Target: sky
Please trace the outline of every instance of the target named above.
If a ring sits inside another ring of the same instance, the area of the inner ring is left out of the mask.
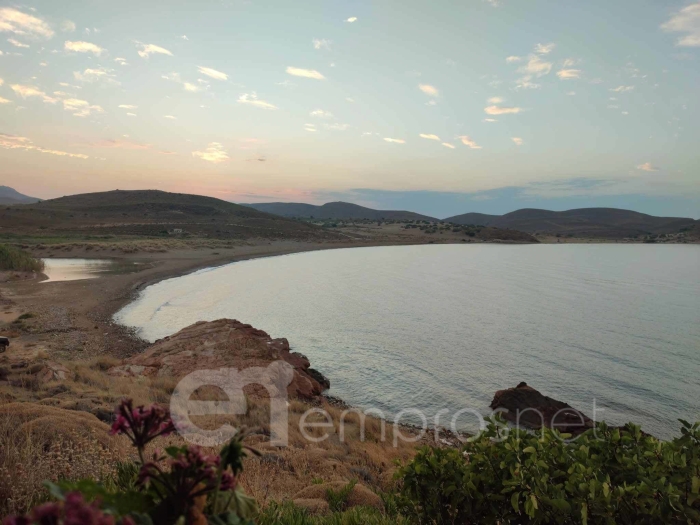
[[[700,217],[700,2],[665,0],[589,0],[583,2],[532,0],[393,1],[273,0],[30,1],[22,4],[0,0],[0,183],[39,198],[116,189],[153,189],[207,195],[235,202],[323,202],[342,200],[383,209],[403,208],[441,218],[465,212],[502,213],[525,207],[556,209],[596,206],[627,208],[657,215]]]

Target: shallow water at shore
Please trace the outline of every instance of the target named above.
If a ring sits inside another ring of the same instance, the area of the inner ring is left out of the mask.
[[[525,381],[545,394],[568,402],[591,416],[618,424],[631,420],[658,437],[668,438],[677,433],[677,418],[700,420],[700,279],[700,247],[679,245],[542,245],[508,246],[483,244],[386,247],[333,250],[239,262],[164,281],[146,288],[137,300],[116,314],[117,321],[138,328],[142,337],[153,341],[200,320],[234,317],[279,337],[287,337],[294,350],[304,353],[332,381],[331,393],[356,406],[380,408],[389,416],[408,408],[420,409],[431,419],[443,407],[449,411],[440,421],[445,425],[459,409],[470,408],[485,414],[495,391]],[[457,426],[471,427],[469,416],[463,415]]]

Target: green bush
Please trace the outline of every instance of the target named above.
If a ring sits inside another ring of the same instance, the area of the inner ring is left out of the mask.
[[[39,259],[32,257],[30,254],[12,246],[0,244],[0,270],[15,271],[33,271],[40,272],[44,270],[44,263]]]
[[[692,425],[682,420],[681,437],[666,443],[643,433],[638,426],[629,424],[622,428],[611,428],[602,423],[574,440],[567,441],[570,436],[547,429],[536,434],[508,428],[501,419],[492,419],[486,430],[462,449],[422,448],[411,462],[401,467],[397,474],[402,482],[400,498],[404,515],[413,516],[418,523],[450,524],[516,524],[535,523],[572,524],[605,523],[682,524],[700,522],[700,423]]]

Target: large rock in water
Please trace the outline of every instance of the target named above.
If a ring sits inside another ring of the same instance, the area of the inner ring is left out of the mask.
[[[543,426],[556,429],[563,433],[569,433],[575,436],[580,434],[593,427],[594,423],[589,417],[567,404],[544,395],[535,389],[522,382],[517,387],[497,391],[489,407],[494,410],[499,409],[505,409],[502,415],[510,422],[532,429],[539,429]]]
[[[140,376],[181,378],[196,370],[217,370],[223,368],[235,368],[239,370],[251,367],[266,367],[273,362],[282,360],[294,366],[294,377],[288,388],[289,396],[310,399],[319,395],[330,386],[328,380],[319,372],[311,368],[309,360],[302,354],[290,351],[289,342],[284,338],[272,339],[266,332],[235,320],[225,319],[208,322],[201,321],[183,329],[173,335],[157,341],[144,352],[127,360],[124,364],[111,368],[108,373],[117,376],[136,377]],[[262,387],[255,389],[255,385],[251,385],[254,393],[264,394]]]

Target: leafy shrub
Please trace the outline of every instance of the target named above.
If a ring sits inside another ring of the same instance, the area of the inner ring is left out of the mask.
[[[353,480],[341,488],[340,490],[336,491],[330,488],[326,492],[326,497],[331,511],[336,512],[345,510],[349,496],[357,482]]]
[[[12,246],[0,244],[0,270],[15,271],[31,271],[40,272],[44,270],[44,263],[40,259],[36,259],[26,252]]]
[[[411,462],[401,467],[396,476],[402,480],[401,499],[404,514],[414,516],[419,523],[460,524],[552,523],[557,524],[618,523],[671,524],[700,523],[700,423],[692,425],[682,420],[681,437],[665,443],[643,433],[638,426],[629,424],[622,428],[608,427],[603,423],[567,443],[568,435],[547,429],[537,434],[507,428],[502,419],[492,419],[485,431],[462,449],[422,448]]]
[[[156,405],[134,408],[131,400],[124,400],[118,408],[111,433],[126,435],[138,451],[139,460],[135,463],[121,463],[114,478],[104,485],[89,479],[46,484],[56,500],[33,509],[28,516],[9,517],[2,522],[6,525],[51,524],[130,525],[168,525],[178,523],[202,523],[234,525],[248,525],[256,510],[255,503],[238,488],[238,479],[243,469],[242,461],[248,451],[256,452],[242,444],[245,432],[236,434],[221,450],[218,456],[206,454],[197,446],[167,447],[164,453],[157,451],[147,459],[145,455],[146,445],[156,438],[173,432],[174,426],[167,411]]]

